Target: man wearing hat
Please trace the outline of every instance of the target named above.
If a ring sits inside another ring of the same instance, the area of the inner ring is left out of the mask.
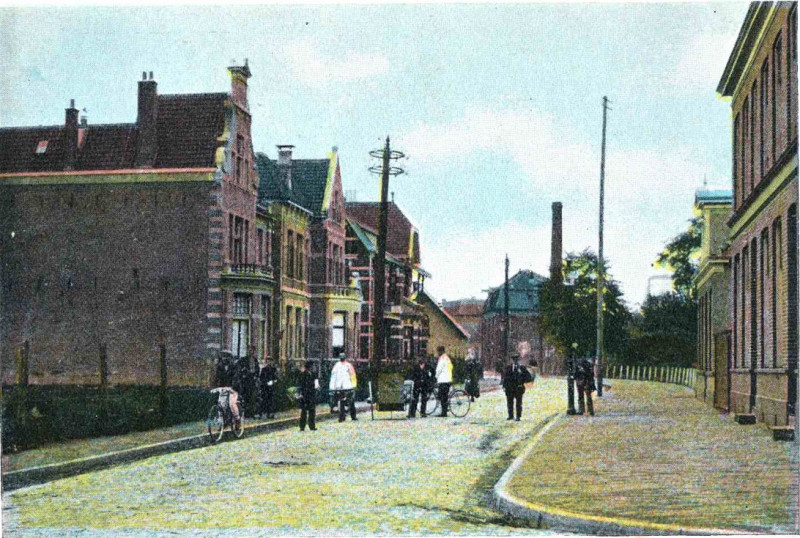
[[[520,354],[516,352],[511,354],[512,363],[507,366],[503,375],[502,385],[506,394],[508,415],[506,420],[511,420],[515,418],[514,411],[516,411],[516,421],[520,421],[522,410],[522,400],[525,390],[525,383],[531,381],[531,374],[520,362]]]
[[[316,391],[319,387],[318,380],[313,371],[313,361],[308,360],[301,364],[299,389],[300,397],[300,406],[301,410],[299,427],[301,431],[305,430],[306,424],[308,424],[310,430],[316,430],[315,422],[316,400]]]

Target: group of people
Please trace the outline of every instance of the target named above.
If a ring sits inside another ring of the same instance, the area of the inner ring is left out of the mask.
[[[440,404],[440,417],[447,417],[449,396],[453,381],[453,364],[451,358],[446,354],[444,346],[438,346],[437,351],[438,356],[435,368],[429,365],[425,358],[422,356],[406,377],[414,383],[408,413],[408,418],[415,418],[419,408],[420,417],[427,417],[426,405],[432,392],[436,387],[436,397]],[[479,381],[482,371],[480,363],[470,349],[470,354],[466,362],[467,376],[465,383],[465,391],[472,401],[479,396]]]
[[[274,418],[275,408],[275,392],[278,379],[277,369],[272,360],[267,359],[264,365],[259,368],[251,368],[250,359],[233,357],[230,353],[222,352],[216,361],[215,384],[219,387],[228,387],[234,390],[230,395],[229,404],[235,421],[240,421],[240,394],[247,407],[246,412],[255,416]]]

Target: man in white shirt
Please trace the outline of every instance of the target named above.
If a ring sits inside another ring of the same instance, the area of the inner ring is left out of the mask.
[[[439,356],[436,369],[436,376],[438,387],[438,396],[441,407],[441,412],[440,417],[446,417],[448,409],[448,398],[452,381],[453,366],[450,357],[445,353],[445,349],[442,345],[437,348],[437,353]]]
[[[354,376],[355,371],[351,364],[347,362],[345,355],[341,354],[338,361],[334,366],[332,370],[329,386],[329,390],[335,394],[335,399],[338,403],[339,409],[339,422],[345,422],[345,401],[349,404],[351,420],[357,420],[354,399],[354,391],[355,387]]]

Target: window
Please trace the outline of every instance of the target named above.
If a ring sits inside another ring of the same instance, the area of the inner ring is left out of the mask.
[[[304,240],[303,236],[297,233],[297,276],[298,280],[303,280],[304,276],[304,261],[305,257]]]
[[[263,246],[264,238],[264,230],[258,227],[257,232],[257,262],[259,265],[263,265],[264,245]]]
[[[765,123],[767,114],[769,71],[769,65],[766,59],[761,67],[760,90],[759,139],[760,145],[759,157],[760,173],[762,178],[764,177],[767,165],[766,152],[767,146],[765,140]]]
[[[765,348],[766,330],[765,305],[766,290],[769,258],[768,259],[769,247],[769,230],[766,228],[762,230],[761,239],[761,248],[759,252],[759,267],[760,271],[759,280],[759,306],[760,314],[759,318],[760,328],[760,363],[762,368],[766,367],[766,352]]]
[[[779,253],[777,249],[777,237],[780,226],[780,219],[776,219],[772,225],[772,230],[771,273],[772,279],[771,283],[772,297],[771,305],[772,345],[773,367],[777,367],[777,298],[778,294],[777,285],[777,264]]]
[[[732,353],[734,363],[732,367],[736,368],[738,364],[738,320],[739,314],[738,310],[739,292],[739,270],[740,258],[739,254],[736,254],[733,261],[733,276],[732,280],[733,296],[732,312],[733,314],[733,331],[732,344],[733,348]]]
[[[741,175],[740,168],[742,163],[739,152],[741,146],[740,133],[740,113],[737,113],[734,120],[733,143],[733,166],[734,204],[738,209],[741,199],[741,187],[740,183],[741,179]]]
[[[259,358],[270,357],[271,353],[270,324],[269,325],[270,298],[267,296],[262,296],[261,299],[260,312],[261,320],[259,324],[260,333],[259,346]]]
[[[345,340],[346,328],[346,318],[344,312],[334,312],[332,318],[331,352],[333,357],[338,357],[340,353],[345,353],[346,339]]]
[[[286,264],[285,268],[287,276],[290,278],[294,278],[295,270],[294,272],[295,262],[295,254],[294,233],[290,229],[287,233],[287,249]]]
[[[755,184],[755,148],[756,150],[755,141],[756,132],[755,113],[755,101],[757,89],[757,82],[754,81],[751,88],[749,106],[750,104],[749,116],[750,124],[749,128],[750,134],[750,154],[749,158],[750,172],[750,180],[749,189],[751,193]]]
[[[35,152],[38,155],[46,154],[45,153],[48,147],[49,141],[47,140],[43,140],[38,142]]]
[[[229,221],[232,225],[232,232],[230,233],[231,241],[230,255],[232,264],[239,264],[244,263],[243,255],[245,255],[243,243],[246,239],[244,231],[245,227],[245,222],[243,218],[231,215]]]
[[[286,307],[285,322],[285,329],[284,334],[286,341],[286,357],[290,358],[294,357],[294,342],[293,340],[294,332],[292,329],[292,309],[291,305]]]
[[[243,174],[243,167],[242,163],[243,157],[242,158],[243,153],[244,137],[241,135],[237,135],[235,158],[236,159],[235,163],[234,174],[236,182],[240,184]]]
[[[235,293],[233,299],[233,319],[231,323],[231,354],[235,357],[244,357],[248,355],[249,333],[249,325],[250,303],[251,299],[250,295]]]

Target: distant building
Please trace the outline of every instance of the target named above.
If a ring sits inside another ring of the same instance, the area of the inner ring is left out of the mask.
[[[469,334],[462,326],[424,290],[417,294],[417,302],[421,304],[424,311],[428,318],[429,328],[429,337],[428,346],[434,352],[440,346],[444,347],[447,353],[453,358],[466,358],[469,342]]]
[[[521,342],[527,342],[530,347],[530,353],[526,360],[536,360],[542,373],[559,373],[563,371],[563,363],[557,356],[554,348],[546,343],[541,327],[541,317],[539,294],[541,287],[547,282],[547,278],[529,270],[522,270],[509,279],[509,321],[510,327],[508,347],[509,353],[513,353]],[[500,286],[491,289],[485,303],[481,324],[478,332],[478,336],[482,349],[481,359],[485,370],[495,369],[507,359],[503,355],[505,297],[504,286]]]
[[[797,8],[797,2],[753,2],[749,9],[717,89],[718,94],[731,100],[733,145],[733,206],[729,221],[730,294],[729,311],[731,326],[731,364],[730,409],[738,415],[750,415],[770,425],[784,425],[796,418],[798,347],[798,149]]]
[[[697,372],[695,390],[697,397],[718,408],[727,410],[729,406],[730,373],[728,366],[728,353],[730,336],[728,303],[729,295],[729,261],[726,252],[729,231],[726,223],[729,216],[732,202],[732,191],[712,191],[705,190],[696,192],[695,207],[702,220],[702,237],[698,271],[694,281],[697,296],[698,310]]]
[[[485,300],[481,299],[470,298],[450,301],[442,300],[442,307],[452,318],[456,320],[463,329],[469,334],[471,341],[474,340],[477,344],[477,338],[476,338],[482,317],[484,304]]]
[[[159,354],[162,347],[166,350],[169,385],[207,386],[213,373],[211,359],[224,349],[240,355],[265,353],[262,343],[254,339],[252,327],[268,318],[273,285],[268,224],[256,218],[258,182],[252,145],[247,90],[250,71],[246,65],[230,67],[231,91],[222,93],[159,95],[151,72],[138,83],[138,115],[135,123],[95,125],[79,120],[79,111],[71,101],[61,126],[0,128],[0,351],[4,384],[12,383],[16,373],[15,351],[27,341],[30,351],[30,384],[98,384],[101,378],[99,356],[106,356],[108,384],[159,384]]]

